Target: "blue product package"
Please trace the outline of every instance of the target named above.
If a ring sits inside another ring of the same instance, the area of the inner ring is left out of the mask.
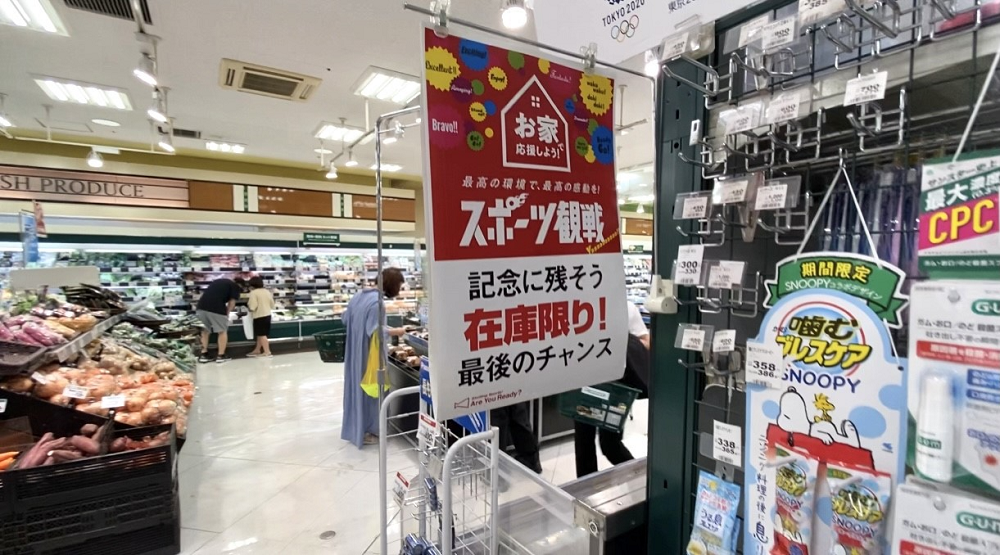
[[[425,484],[428,494],[429,502],[429,506],[432,511],[439,511],[440,505],[436,487],[436,481],[432,478],[429,477],[425,479]]]
[[[700,471],[698,493],[695,509],[695,525],[686,551],[687,555],[733,555],[736,551],[738,533],[733,533],[737,526],[737,514],[741,493],[740,486],[723,480],[708,472]]]
[[[427,546],[426,542],[417,535],[411,533],[404,538],[403,547],[403,555],[426,555],[426,550]]]

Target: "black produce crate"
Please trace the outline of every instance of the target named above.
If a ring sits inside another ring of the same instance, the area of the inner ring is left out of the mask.
[[[176,475],[176,445],[171,432],[171,441],[165,446],[100,456],[48,466],[0,473],[0,549],[0,555],[87,554],[173,554],[179,552],[179,514]],[[137,439],[172,430],[172,426],[164,425],[113,431],[114,438],[125,436]]]
[[[47,347],[27,345],[19,343],[0,341],[0,375],[6,375],[27,374],[39,367],[45,362]]]
[[[106,418],[82,412],[69,407],[60,406],[27,394],[18,394],[0,389],[0,403],[6,401],[6,410],[0,414],[0,421],[21,417],[25,417],[29,419],[32,431],[38,438],[50,431],[57,437],[76,435],[85,424],[95,424],[99,426],[107,422]]]

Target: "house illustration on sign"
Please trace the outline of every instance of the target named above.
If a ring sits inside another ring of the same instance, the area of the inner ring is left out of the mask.
[[[534,169],[565,172],[571,172],[569,133],[569,127],[566,119],[536,76],[532,77],[501,111],[502,127],[503,163],[505,167]]]

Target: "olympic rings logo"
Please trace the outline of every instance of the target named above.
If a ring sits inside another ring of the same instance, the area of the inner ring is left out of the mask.
[[[632,15],[628,20],[624,20],[611,28],[611,37],[619,42],[624,42],[625,40],[634,36],[639,24],[639,19],[638,15]]]

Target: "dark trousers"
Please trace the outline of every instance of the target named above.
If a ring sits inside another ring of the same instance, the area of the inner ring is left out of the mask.
[[[594,426],[575,421],[575,431],[574,436],[576,468],[578,478],[598,471],[598,465],[595,441],[595,434],[598,435],[601,450],[604,455],[614,466],[633,459],[631,452],[625,447],[622,441],[622,434],[598,429]]]
[[[529,402],[523,402],[490,411],[491,424],[499,429],[501,446],[512,444],[515,450],[515,458],[526,467],[538,473],[542,470],[539,457],[538,442],[530,420]]]

